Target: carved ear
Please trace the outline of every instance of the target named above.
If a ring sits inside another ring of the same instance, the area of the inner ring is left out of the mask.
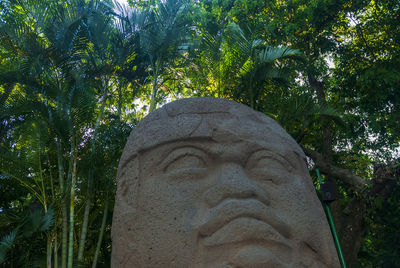
[[[113,241],[112,256],[112,263],[111,267],[121,267],[121,263],[127,263],[131,255],[136,249],[132,243],[135,239],[138,233],[137,228],[132,220],[136,218],[137,212],[137,197],[139,181],[139,161],[137,155],[136,155],[119,167],[117,175],[117,191],[113,215],[112,232],[111,236]],[[139,254],[133,254],[136,256]]]
[[[113,215],[112,233],[112,237],[118,237],[117,242],[119,243],[124,240],[119,236],[122,234],[126,236],[132,228],[134,223],[128,221],[127,219],[135,218],[137,202],[137,196],[139,180],[139,172],[138,157],[134,157],[128,162],[124,165],[119,167],[117,177],[117,192],[115,200],[114,210]]]
[[[135,155],[127,161],[124,165],[120,165],[117,175],[117,188],[116,199],[115,204],[117,205],[121,204],[134,207],[136,205],[137,197],[139,182],[139,162],[138,155]]]

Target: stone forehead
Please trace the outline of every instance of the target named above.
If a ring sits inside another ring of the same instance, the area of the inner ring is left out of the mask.
[[[252,132],[253,137],[260,138],[257,140],[269,140],[270,143],[284,143],[302,155],[302,151],[298,145],[277,122],[262,113],[255,111],[249,107],[226,99],[204,97],[200,98],[190,98],[178,100],[167,104],[151,113],[139,122],[129,137],[121,159],[122,164],[141,151],[157,145],[177,140],[200,137],[212,137],[214,129],[229,129],[228,135],[238,135],[242,132]],[[249,131],[245,128],[252,124]]]

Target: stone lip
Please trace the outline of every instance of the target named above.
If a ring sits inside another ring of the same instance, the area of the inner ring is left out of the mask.
[[[267,249],[272,246],[275,248],[277,247],[280,249],[284,248],[285,250],[289,249],[293,249],[293,244],[285,238],[267,223],[257,219],[246,217],[240,217],[231,221],[203,240],[203,245],[210,248],[224,245],[235,244],[245,247],[251,245],[258,245]]]
[[[261,237],[261,239],[268,240],[275,240],[275,241],[288,245],[288,240],[291,236],[291,230],[290,226],[277,217],[277,216],[270,207],[255,199],[237,200],[239,199],[226,199],[218,205],[210,210],[205,217],[204,223],[199,227],[199,237],[203,239],[209,238],[219,231],[238,219],[245,218],[252,221],[247,223],[259,226],[261,221],[262,222],[267,231],[265,237]]]

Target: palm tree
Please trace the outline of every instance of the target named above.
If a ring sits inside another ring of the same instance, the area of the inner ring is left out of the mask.
[[[290,70],[284,63],[286,59],[297,60],[303,59],[299,51],[288,47],[273,47],[268,45],[255,34],[248,25],[244,25],[244,30],[237,23],[232,23],[227,26],[225,34],[226,40],[228,46],[225,53],[226,61],[229,67],[226,69],[232,78],[231,83],[227,86],[227,90],[233,92],[234,97],[248,103],[252,108],[257,109],[259,99],[263,93],[265,87],[265,83],[269,81],[274,81],[279,83],[283,83],[287,82],[288,74]]]
[[[312,96],[305,87],[301,91],[292,89],[291,86],[294,70],[291,65],[304,62],[304,57],[298,50],[287,47],[273,47],[268,45],[253,32],[250,26],[244,24],[241,28],[237,23],[230,23],[227,27],[225,33],[226,42],[225,53],[225,61],[228,66],[223,69],[227,71],[224,75],[231,78],[226,82],[226,86],[225,90],[233,94],[233,98],[248,104],[254,109],[262,111],[277,120],[285,127],[292,130],[291,134],[296,138],[299,143],[304,136],[306,129],[320,116],[328,116],[339,125],[343,124],[340,114],[332,106],[316,104]],[[300,121],[302,126],[301,129],[288,128],[295,120]]]
[[[102,69],[107,55],[100,54],[102,44],[96,43],[108,32],[107,28],[111,23],[110,19],[105,23],[112,7],[93,1],[73,0],[61,5],[53,1],[40,1],[12,2],[8,8],[7,24],[0,27],[0,45],[7,54],[6,58],[14,63],[9,64],[2,62],[0,76],[0,84],[11,85],[18,85],[18,89],[26,95],[24,99],[14,102],[11,98],[6,108],[8,116],[26,118],[33,114],[37,115],[37,120],[48,123],[44,126],[52,139],[41,150],[51,150],[56,147],[57,168],[59,181],[55,193],[62,200],[58,203],[62,213],[62,231],[61,240],[62,246],[61,261],[62,267],[72,267],[75,246],[74,233],[77,223],[75,216],[75,203],[83,197],[77,198],[75,190],[79,174],[79,157],[85,130],[91,127],[96,129],[102,117],[107,97],[105,72],[98,74],[94,70]],[[85,245],[90,199],[85,204],[78,254],[78,261],[82,260],[82,253]],[[88,175],[89,179],[80,176],[79,180],[92,181],[92,175]],[[51,247],[58,248],[53,242],[49,241]],[[89,187],[86,192],[90,195],[93,190]],[[99,105],[99,110],[96,106],[100,95]],[[52,166],[47,166],[45,170],[51,170]],[[37,168],[44,168],[42,163]],[[14,97],[10,89],[9,95]],[[71,202],[67,208],[67,201]],[[103,88],[99,93],[98,88]]]
[[[54,223],[54,210],[50,207],[46,212],[31,203],[30,209],[19,212],[10,210],[2,213],[0,225],[2,228],[9,229],[9,225],[17,226],[6,235],[0,238],[0,263],[8,267],[22,267],[43,266],[43,255],[51,256],[50,252],[51,248],[47,247],[43,247],[43,238],[48,237],[51,232],[51,228]],[[15,258],[6,257],[11,249],[14,249],[25,253]]]
[[[146,70],[152,80],[150,103],[150,112],[156,108],[158,87],[163,83],[163,75],[167,72],[169,67],[174,65],[174,60],[180,57],[183,52],[187,50],[188,46],[188,34],[190,30],[191,22],[187,15],[191,5],[190,1],[184,0],[168,0],[164,1],[158,0],[152,6],[140,10],[138,9],[117,6],[120,10],[118,26],[119,30],[126,36],[130,38],[134,37],[136,41],[135,44],[139,55],[143,55],[146,65]]]

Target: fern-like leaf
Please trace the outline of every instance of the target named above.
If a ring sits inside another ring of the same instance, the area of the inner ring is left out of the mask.
[[[7,252],[11,249],[15,242],[17,234],[17,230],[14,230],[10,232],[10,234],[4,236],[0,241],[0,264],[1,264],[6,260]]]

